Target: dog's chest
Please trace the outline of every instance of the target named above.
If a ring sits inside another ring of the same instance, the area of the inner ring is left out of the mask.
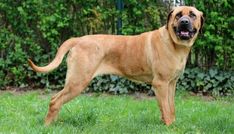
[[[171,75],[171,80],[173,80],[177,79],[183,74],[184,70],[185,69],[176,69],[172,76]]]
[[[184,57],[182,59],[181,57],[177,63],[179,64],[176,65],[174,70],[173,71],[172,76],[171,74],[171,79],[176,79],[180,77],[180,75],[182,75],[184,71],[186,63],[186,59],[188,58]]]

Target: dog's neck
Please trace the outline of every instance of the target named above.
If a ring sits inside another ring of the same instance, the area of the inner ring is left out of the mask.
[[[191,46],[185,46],[180,44],[176,44],[176,42],[174,42],[170,35],[169,34],[169,33],[165,26],[164,26],[159,29],[159,30],[161,34],[162,35],[159,35],[164,37],[160,39],[163,39],[163,41],[168,48],[169,49],[173,51],[182,52],[188,55],[191,49]]]
[[[188,56],[190,52],[191,48],[191,47],[186,46],[182,45],[179,45],[175,43],[169,34],[169,33],[165,26],[160,28],[159,27],[159,32],[161,37],[159,38],[164,42],[163,44],[164,46],[162,47],[165,47],[164,51],[168,51],[164,53],[173,53],[174,57],[172,58],[175,58],[180,61],[183,61],[185,65]]]

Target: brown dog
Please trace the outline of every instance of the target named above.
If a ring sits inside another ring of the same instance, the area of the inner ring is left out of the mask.
[[[170,125],[175,119],[174,99],[176,83],[180,75],[183,71],[185,67],[186,61],[192,45],[197,37],[198,33],[201,29],[203,24],[203,18],[202,13],[193,7],[182,6],[176,8],[168,14],[168,24],[162,27],[157,30],[140,34],[135,36],[100,35],[90,35],[76,38],[72,38],[64,42],[59,48],[55,58],[50,64],[44,67],[38,67],[29,59],[29,64],[36,72],[48,72],[58,67],[66,53],[70,50],[67,59],[67,65],[68,67],[64,89],[52,97],[49,107],[49,111],[45,120],[46,125],[50,124],[54,119],[58,113],[62,105],[79,95],[87,86],[89,83],[95,76],[103,74],[114,74],[126,77],[130,79],[152,84],[154,88],[162,116],[162,119],[166,125]]]

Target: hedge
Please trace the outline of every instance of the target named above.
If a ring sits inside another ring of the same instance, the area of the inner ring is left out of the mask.
[[[40,65],[45,65],[53,59],[57,49],[62,42],[71,37],[97,33],[108,34],[116,34],[116,24],[117,18],[121,17],[123,22],[122,33],[126,35],[132,35],[141,33],[147,31],[156,29],[166,23],[167,14],[169,10],[165,4],[160,0],[156,1],[149,0],[141,1],[134,0],[124,1],[124,9],[121,13],[115,9],[115,0],[92,0],[86,1],[74,0],[70,1],[62,0],[57,0],[52,2],[44,0],[26,0],[22,1],[8,0],[0,1],[0,88],[4,90],[6,86],[51,88],[56,89],[63,86],[66,68],[65,62],[56,70],[48,74],[41,74],[33,72],[27,64],[27,59],[31,58]],[[232,10],[233,1],[222,1],[214,2],[211,0],[205,2],[201,1],[186,0],[187,5],[194,5],[199,9],[203,11],[206,20],[203,35],[201,35],[195,44],[190,55],[187,66],[191,68],[199,67],[200,69],[186,69],[183,80],[179,81],[178,89],[185,89],[189,91],[228,95],[233,92],[233,78],[229,75],[233,73],[234,62],[233,41],[234,38],[233,25],[234,16]],[[150,86],[145,84],[137,85],[125,79],[120,79],[114,76],[104,76],[95,79],[88,89],[91,91],[97,91],[99,90],[108,92],[123,93],[135,91],[149,91]],[[212,68],[216,68],[217,72],[215,77],[211,77],[209,73]],[[202,73],[204,76],[200,78]]]
[[[213,68],[208,70],[204,70],[197,68],[192,68],[194,69],[187,68],[181,76],[177,84],[177,89],[180,90],[190,91],[192,92],[201,94],[206,95],[211,95],[216,96],[225,95],[225,96],[234,94],[234,72],[221,71],[217,69]],[[150,93],[151,87],[151,85],[148,85],[144,83],[135,83],[130,81],[125,78],[120,77],[112,75],[109,76],[107,75],[95,78],[89,86],[88,89],[89,92],[106,92],[115,94],[119,94],[137,92],[135,91]]]

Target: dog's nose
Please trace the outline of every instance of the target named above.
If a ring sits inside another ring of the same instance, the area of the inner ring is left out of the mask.
[[[181,20],[181,24],[184,25],[188,25],[189,23],[189,19],[187,18],[182,18]]]

